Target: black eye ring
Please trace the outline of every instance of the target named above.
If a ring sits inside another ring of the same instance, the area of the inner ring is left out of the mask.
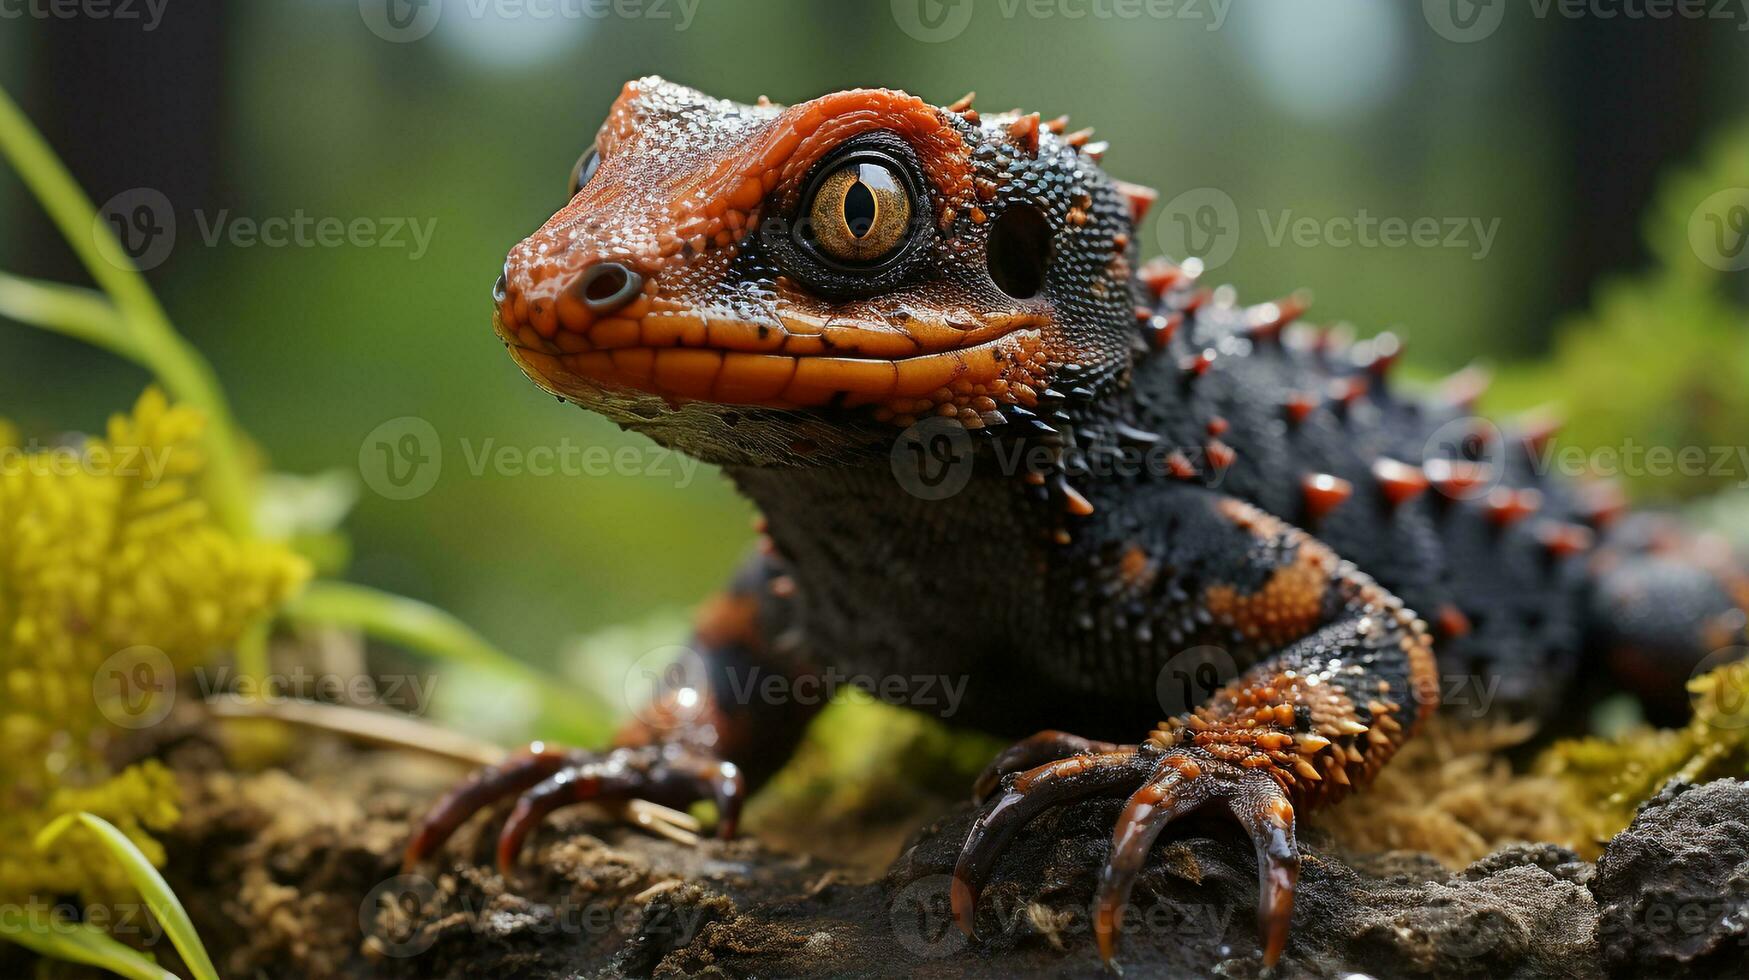
[[[890,270],[915,253],[933,229],[930,219],[933,212],[927,195],[923,193],[914,162],[880,145],[857,145],[853,144],[826,158],[817,165],[799,200],[791,226],[790,238],[796,248],[811,260],[833,273],[872,275]],[[814,205],[822,189],[852,166],[871,165],[891,176],[905,196],[907,207],[906,224],[895,245],[879,257],[869,261],[846,260],[827,253],[813,224]]]
[[[594,175],[599,166],[600,156],[596,147],[593,146],[578,158],[571,171],[569,197],[575,197]]]

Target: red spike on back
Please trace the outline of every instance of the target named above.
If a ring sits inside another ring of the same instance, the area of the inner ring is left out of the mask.
[[[1491,373],[1478,365],[1470,365],[1449,376],[1440,383],[1441,394],[1444,401],[1454,409],[1467,412],[1472,410],[1491,384]]]
[[[1314,473],[1302,477],[1301,485],[1303,503],[1308,519],[1318,521],[1352,496],[1353,488],[1350,482],[1330,474]]]
[[[1612,481],[1600,480],[1579,486],[1580,512],[1583,520],[1594,528],[1601,530],[1613,523],[1627,511],[1628,501],[1621,487]]]
[[[1474,491],[1488,483],[1492,478],[1492,469],[1485,464],[1471,461],[1435,458],[1424,461],[1423,470],[1429,481],[1447,497],[1455,499],[1464,499],[1472,496]]]
[[[1217,470],[1224,470],[1233,464],[1236,458],[1236,451],[1219,439],[1211,439],[1204,447],[1205,454],[1213,468]]]
[[[1146,328],[1146,337],[1151,348],[1155,350],[1163,349],[1171,340],[1183,322],[1183,314],[1173,313],[1168,315],[1150,316]]]
[[[1429,483],[1427,476],[1420,468],[1393,459],[1381,457],[1372,465],[1372,471],[1381,493],[1390,507],[1394,508],[1418,497],[1427,490]]]
[[[1403,349],[1403,344],[1395,334],[1390,332],[1383,332],[1374,337],[1370,344],[1371,357],[1364,367],[1377,379],[1384,379],[1401,356]]]
[[[1543,521],[1537,530],[1537,537],[1550,556],[1557,558],[1563,558],[1588,551],[1594,542],[1594,536],[1591,530],[1581,525],[1552,521]]]
[[[1184,453],[1174,449],[1166,455],[1165,462],[1168,473],[1175,478],[1182,480],[1194,479],[1198,474],[1196,467]]]
[[[1188,278],[1183,269],[1165,257],[1157,256],[1146,261],[1138,272],[1138,276],[1147,288],[1156,296],[1162,295],[1175,285]]]
[[[973,91],[968,91],[965,95],[960,98],[946,107],[947,111],[958,114],[972,108],[976,93]]]
[[[1199,377],[1205,374],[1215,361],[1216,353],[1211,347],[1192,355],[1187,355],[1180,364],[1188,377]]]
[[[1353,406],[1367,393],[1369,386],[1368,379],[1360,375],[1332,380],[1328,387],[1329,398],[1336,406],[1345,411]]]
[[[1045,127],[1054,134],[1059,135],[1063,134],[1069,121],[1069,116],[1065,115],[1061,115],[1046,123]]]
[[[1563,427],[1564,420],[1552,406],[1544,406],[1527,411],[1519,416],[1514,425],[1519,430],[1521,443],[1532,456],[1540,456]]]
[[[1139,226],[1158,197],[1158,192],[1152,188],[1120,180],[1114,182],[1118,190],[1124,197],[1128,203],[1133,226]]]
[[[1302,289],[1272,303],[1268,303],[1252,308],[1249,314],[1253,319],[1247,329],[1249,336],[1258,341],[1277,339],[1284,327],[1298,319],[1311,304],[1311,291]]]
[[[1094,133],[1093,128],[1086,128],[1071,133],[1064,137],[1064,142],[1070,146],[1078,149],[1084,146],[1090,140]]]
[[[1284,401],[1283,406],[1284,413],[1289,423],[1296,426],[1304,422],[1318,406],[1319,400],[1313,395],[1303,392],[1291,392]]]
[[[1542,505],[1542,494],[1533,488],[1517,489],[1499,487],[1490,492],[1485,500],[1485,511],[1489,520],[1498,527],[1506,527],[1537,512]]]
[[[1040,118],[1038,112],[1032,112],[1020,116],[1008,125],[1007,130],[1008,135],[1025,153],[1037,155],[1039,143]]]
[[[1445,603],[1440,606],[1436,615],[1439,629],[1444,637],[1450,639],[1464,636],[1470,633],[1472,629],[1472,624],[1470,620],[1457,606],[1450,603]]]

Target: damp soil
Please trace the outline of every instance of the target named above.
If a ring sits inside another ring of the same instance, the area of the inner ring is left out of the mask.
[[[185,817],[166,842],[170,878],[227,978],[393,978],[1110,976],[1096,956],[1086,914],[1120,801],[1093,800],[1048,813],[1018,835],[980,902],[978,941],[968,941],[949,919],[949,874],[974,811],[948,798],[914,800],[911,815],[882,811],[862,826],[838,820],[811,834],[803,821],[772,821],[740,841],[681,844],[621,825],[587,806],[561,811],[545,822],[510,878],[493,871],[489,851],[503,812],[476,817],[436,858],[410,875],[399,867],[411,820],[458,771],[407,753],[357,749],[315,738],[284,768],[238,774],[195,752],[176,761],[185,785]],[[1553,844],[1507,846],[1459,870],[1418,852],[1354,853],[1314,824],[1302,832],[1304,858],[1291,942],[1275,977],[1749,977],[1749,784],[1723,779],[1703,786],[1669,785],[1593,863]],[[1118,961],[1130,977],[1264,977],[1256,945],[1256,870],[1252,846],[1226,823],[1191,819],[1158,846],[1132,897]]]

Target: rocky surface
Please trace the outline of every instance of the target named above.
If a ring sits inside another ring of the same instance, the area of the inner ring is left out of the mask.
[[[1749,785],[1736,780],[1722,780],[1699,786],[1674,781],[1643,806],[1631,827],[1612,841],[1597,866],[1592,890],[1601,909],[1595,930],[1606,963],[1618,974],[1673,977],[1749,976]]]
[[[1093,950],[1087,911],[1119,801],[1098,800],[1045,815],[1019,836],[979,905],[979,942],[967,941],[948,918],[948,877],[973,812],[966,806],[922,828],[884,877],[857,874],[819,858],[780,854],[753,840],[685,846],[612,825],[584,807],[555,815],[509,882],[490,869],[491,818],[466,826],[438,863],[403,877],[397,863],[408,817],[423,803],[417,792],[322,789],[276,774],[199,777],[185,824],[170,844],[173,868],[200,867],[199,878],[174,879],[227,975],[275,977],[872,976],[1106,976]],[[1470,977],[1749,976],[1749,785],[1727,779],[1701,787],[1673,786],[1649,804],[1595,867],[1555,845],[1509,846],[1459,872],[1416,854],[1343,855],[1314,827],[1308,831],[1292,940],[1277,977]],[[1134,892],[1119,959],[1132,976],[1261,976],[1254,917],[1257,885],[1252,846],[1225,822],[1191,819],[1164,839]],[[830,855],[839,842],[821,839],[809,850]]]

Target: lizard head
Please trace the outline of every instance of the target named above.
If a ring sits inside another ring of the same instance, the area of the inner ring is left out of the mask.
[[[1135,334],[1130,239],[1151,192],[1110,180],[1094,163],[1099,148],[1032,113],[979,116],[967,100],[942,108],[893,90],[849,90],[792,106],[734,104],[652,77],[628,83],[573,172],[570,202],[510,253],[495,290],[495,329],[524,371],[545,389],[709,461],[737,465],[803,464],[836,459],[889,443],[897,430],[927,417],[954,417],[971,429],[999,427],[1037,407],[1040,396],[1067,370],[1078,390],[1117,381],[1132,355]]]

